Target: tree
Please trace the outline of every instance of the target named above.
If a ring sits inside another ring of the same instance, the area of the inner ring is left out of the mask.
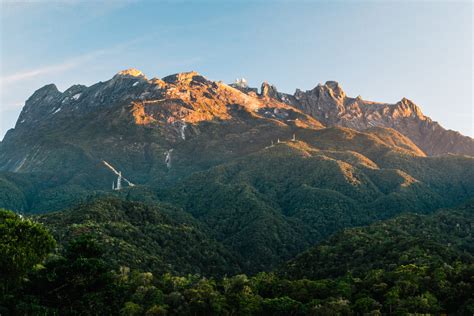
[[[374,311],[378,311],[382,307],[380,303],[370,297],[365,296],[356,300],[355,304],[354,305],[354,310],[362,314],[366,314]]]
[[[133,302],[127,302],[123,305],[125,306],[120,310],[120,315],[123,316],[137,316],[142,314],[142,307],[139,305]]]
[[[231,278],[225,278],[223,281],[224,292],[228,303],[231,309],[231,313],[242,315],[250,315],[258,313],[260,307],[261,301],[261,297],[254,294],[250,285],[250,281],[246,275],[238,275]]]
[[[286,296],[282,297],[267,299],[263,299],[263,315],[283,315],[281,316],[288,315],[303,315],[303,307],[301,303],[290,298]]]
[[[112,267],[105,262],[102,257],[103,250],[92,236],[83,235],[69,242],[62,256],[57,256],[46,262],[44,268],[31,275],[31,281],[27,294],[39,298],[42,305],[56,311],[61,315],[94,315],[99,312],[103,314],[119,314],[120,308],[124,303],[126,295],[126,288],[117,280],[119,279],[112,271]],[[129,311],[133,310],[133,305],[123,307]]]
[[[212,280],[202,279],[193,286],[192,288],[185,291],[184,294],[187,299],[189,305],[190,311],[193,315],[202,315],[217,314],[221,314],[224,308],[225,303],[225,299],[216,289],[216,283]]]
[[[30,270],[37,264],[41,263],[56,245],[55,241],[46,229],[40,224],[21,217],[10,211],[0,209],[0,285],[1,295],[0,299],[4,299],[9,292],[13,292],[20,284]]]

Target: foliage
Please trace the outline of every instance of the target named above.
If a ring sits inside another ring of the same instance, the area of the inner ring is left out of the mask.
[[[270,148],[192,175],[175,186],[158,192],[158,198],[181,207],[209,227],[213,237],[244,258],[244,272],[253,273],[264,270],[268,271],[337,231],[348,227],[366,225],[377,220],[389,218],[406,211],[428,213],[452,202],[428,184],[417,180],[401,170],[377,168],[375,163],[364,156],[354,153],[329,150],[316,150],[302,143],[296,142],[276,145]],[[412,163],[428,164],[429,157],[419,161],[413,157],[406,157],[405,165],[413,167]],[[473,168],[467,164],[463,170],[469,175]],[[461,191],[472,190],[466,185]],[[452,175],[459,179],[458,170]],[[390,164],[399,160],[391,159]],[[382,155],[378,160],[386,159]]]
[[[0,209],[0,299],[6,299],[6,295],[19,286],[26,275],[33,267],[41,262],[50,252],[55,247],[55,242],[51,235],[45,230],[43,226],[28,219],[23,218],[10,211]]]
[[[356,276],[363,275],[369,271],[381,269],[391,271],[398,266],[415,265],[428,267],[450,265],[455,262],[474,262],[474,241],[472,230],[474,223],[474,199],[459,207],[451,209],[441,210],[431,215],[405,214],[390,220],[378,222],[365,227],[347,229],[335,235],[299,256],[285,265],[280,271],[285,275],[292,278],[306,278],[339,277],[349,272]]]
[[[188,214],[172,206],[161,204],[147,205],[142,203],[125,201],[117,198],[103,198],[81,204],[69,210],[36,216],[35,219],[47,226],[58,241],[60,245],[64,245],[81,234],[91,234],[103,245],[105,253],[105,260],[114,265],[124,265],[137,269],[159,273],[169,272],[182,274],[193,273],[218,276],[240,272],[240,265],[238,257],[210,237],[206,229]]]
[[[473,289],[474,267],[472,256],[472,202],[456,209],[440,211],[430,216],[407,215],[361,228],[350,229],[340,233],[290,263],[278,273],[261,272],[253,276],[241,274],[230,277],[208,278],[195,274],[181,275],[145,272],[118,264],[108,259],[114,255],[106,250],[107,244],[96,234],[77,234],[68,238],[58,252],[52,254],[38,267],[28,266],[27,277],[8,293],[13,304],[3,301],[3,311],[19,314],[39,315],[275,315],[379,315],[404,315],[410,313],[436,314],[445,313],[462,315],[472,313],[474,306]],[[103,218],[107,218],[106,208],[117,210],[117,200],[100,201]],[[135,208],[137,218],[144,222],[152,220],[140,212],[140,204],[132,203],[125,206]],[[44,228],[31,235],[33,240],[44,236]],[[367,253],[365,257],[354,253],[351,246]],[[411,238],[416,238],[416,250],[404,246],[412,244]],[[12,213],[4,212],[4,218],[16,218]],[[4,235],[8,237],[15,231],[5,230]],[[328,269],[328,265],[336,265],[335,269]],[[308,261],[306,265],[300,264],[304,260]],[[97,221],[102,220],[97,212]],[[356,259],[350,263],[351,255]],[[125,216],[119,212],[117,216]]]

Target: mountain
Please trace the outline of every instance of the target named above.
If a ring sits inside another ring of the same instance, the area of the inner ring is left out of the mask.
[[[26,218],[3,211],[10,220],[0,223],[12,236],[6,249],[26,253],[15,247],[16,225],[45,226],[58,241],[58,249],[44,261],[32,259],[21,274],[13,276],[18,283],[6,299],[8,308],[21,314],[69,313],[136,314],[231,314],[284,315],[374,313],[439,313],[471,310],[472,240],[472,202],[456,208],[474,197],[474,157],[467,154],[436,154],[426,148],[431,138],[421,141],[401,127],[411,127],[423,117],[420,110],[404,101],[404,105],[369,105],[360,100],[358,119],[352,119],[345,106],[348,99],[335,82],[326,85],[334,97],[289,96],[265,82],[260,91],[247,87],[243,80],[231,85],[209,80],[193,71],[150,80],[137,70],[130,69],[89,87],[76,85],[61,93],[53,84],[41,88],[28,99],[16,125],[0,144],[0,206],[24,213]],[[328,115],[311,113],[311,104],[324,108]],[[456,150],[473,140],[460,138]],[[35,253],[35,235],[26,250]],[[363,125],[370,113],[370,122],[393,122]],[[253,277],[227,275],[246,273]]]
[[[121,71],[111,79],[88,87],[76,85],[61,93],[54,85],[48,85],[35,92],[27,101],[14,129],[9,131],[0,145],[0,206],[28,213],[35,213],[61,210],[97,198],[111,196],[152,204],[166,202],[189,214],[207,231],[210,238],[225,247],[239,258],[242,271],[252,273],[273,268],[337,231],[348,227],[364,225],[409,211],[429,213],[441,207],[447,207],[461,203],[474,195],[474,157],[459,155],[428,156],[409,138],[392,128],[374,127],[362,131],[340,126],[325,127],[320,121],[291,105],[288,100],[278,100],[278,91],[266,83],[259,95],[253,90],[212,81],[194,72],[176,74],[160,79],[148,79],[138,70]],[[115,190],[119,184],[119,171],[122,189]]]
[[[112,79],[88,87],[76,85],[60,93],[54,85],[45,86],[28,99],[14,130],[10,130],[0,145],[0,206],[29,213],[62,210],[95,197],[114,196],[150,204],[166,202],[187,212],[206,229],[212,239],[226,247],[241,260],[242,270],[248,272],[269,270],[337,231],[347,227],[363,225],[407,211],[426,213],[462,202],[474,195],[474,158],[460,155],[429,157],[411,140],[394,129],[374,127],[362,131],[338,126],[325,128],[319,121],[284,102],[276,100],[277,90],[266,85],[261,95],[207,79],[195,72],[172,75],[161,79],[148,79],[136,69],[117,73]],[[104,162],[121,172],[130,185],[123,180],[123,190],[112,190],[112,184],[117,187],[117,176]]]
[[[174,75],[161,79],[147,79],[135,69],[118,73],[111,80],[88,87],[76,85],[62,93],[53,85],[48,85],[38,90],[28,99],[15,127],[7,133],[0,146],[0,170],[15,172],[52,172],[84,185],[98,185],[100,180],[81,179],[80,170],[87,172],[99,172],[98,177],[111,173],[99,166],[104,159],[120,167],[132,161],[135,166],[143,166],[140,171],[136,170],[132,177],[138,181],[149,178],[150,173],[157,172],[164,176],[168,171],[165,155],[169,151],[174,150],[188,138],[199,136],[203,129],[210,129],[215,126],[234,128],[233,133],[243,133],[252,138],[257,138],[256,131],[271,133],[273,137],[293,128],[306,128],[317,129],[323,127],[318,121],[283,103],[251,97],[222,83],[212,82],[193,72]],[[230,148],[225,155],[236,156],[247,151],[253,151],[255,146],[250,145],[249,148],[238,148],[240,152],[232,153]],[[112,183],[108,177],[107,188]],[[244,141],[250,143],[252,139]],[[271,130],[276,126],[276,131]]]
[[[307,138],[303,133],[300,140],[281,143],[231,162],[221,164],[208,170],[195,173],[173,186],[157,191],[158,198],[181,207],[208,226],[216,239],[243,257],[249,273],[264,270],[292,257],[311,245],[346,227],[369,224],[375,220],[388,218],[407,211],[428,213],[444,205],[452,205],[473,196],[474,190],[474,168],[472,158],[458,157],[429,157],[417,156],[410,152],[387,150],[387,145],[369,135],[338,128],[321,130]],[[337,143],[340,148],[333,148],[335,138],[344,135]]]
[[[89,195],[109,192],[112,184],[117,178],[116,174],[105,166],[104,161],[123,173],[124,177],[134,184],[162,188],[172,186],[188,177],[194,172],[207,170],[212,167],[262,151],[273,144],[293,139],[313,149],[344,152],[336,155],[362,156],[368,163],[383,169],[399,169],[420,181],[419,176],[430,177],[449,182],[449,178],[442,175],[445,171],[434,170],[432,174],[425,173],[413,166],[408,168],[404,161],[436,161],[423,158],[425,153],[417,142],[396,130],[379,127],[366,128],[358,132],[337,126],[325,128],[324,124],[331,126],[337,123],[336,116],[314,118],[315,114],[303,105],[314,99],[309,92],[298,98],[278,93],[274,87],[265,83],[260,94],[254,89],[211,81],[195,72],[175,74],[161,79],[148,79],[138,70],[130,69],[117,73],[112,79],[89,86],[75,85],[61,93],[54,85],[47,85],[37,91],[27,100],[14,129],[10,130],[0,144],[0,194],[6,197],[1,201],[2,206],[26,212],[59,210],[85,198]],[[339,113],[348,99],[336,83],[318,87],[334,97],[320,97],[318,102],[330,109],[329,100],[338,100]],[[448,158],[438,158],[456,169],[454,161],[462,161],[470,171],[472,159],[452,156]],[[382,115],[384,106],[371,106],[383,120],[389,120],[398,110]],[[458,193],[463,197],[470,192],[468,186],[449,198],[455,200]],[[362,125],[352,124],[352,128],[362,129]],[[419,108],[412,107],[420,114]]]
[[[407,137],[428,155],[438,155],[450,153],[474,156],[474,140],[455,131],[444,129],[441,125],[422,113],[421,109],[413,102],[405,98],[394,104],[390,104],[363,100],[360,96],[354,98],[347,96],[338,82],[328,80],[324,85],[319,84],[313,89],[304,92],[298,89],[293,95],[278,92],[276,88],[267,83],[263,84],[261,90],[264,97],[272,98],[291,105],[312,116],[326,126],[342,126],[362,131],[376,127],[382,127],[393,128]]]

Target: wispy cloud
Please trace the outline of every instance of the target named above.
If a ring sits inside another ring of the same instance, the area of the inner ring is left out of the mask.
[[[0,78],[1,85],[7,85],[18,81],[25,80],[36,77],[42,75],[53,73],[61,72],[78,66],[78,64],[73,62],[68,62],[60,64],[47,66],[46,67],[29,70],[28,71],[15,73],[11,75],[5,76]]]
[[[145,38],[136,38],[127,42],[116,44],[109,48],[97,50],[67,59],[59,63],[44,66],[32,69],[25,70],[2,76],[0,76],[0,87],[4,88],[6,86],[20,81],[27,80],[46,75],[58,74],[71,69],[77,68],[86,63],[105,55],[119,52],[131,45],[143,40]]]
[[[99,56],[107,53],[107,50],[99,50],[72,58],[59,63],[37,68],[24,71],[17,72],[12,74],[0,77],[0,85],[5,86],[19,81],[26,80],[40,76],[60,73],[78,67],[84,63],[93,59]]]

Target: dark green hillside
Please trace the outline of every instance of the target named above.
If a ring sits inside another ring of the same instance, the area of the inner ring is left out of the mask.
[[[474,194],[474,158],[460,156],[424,157],[415,146],[396,133],[386,131],[390,136],[386,143],[373,130],[369,133],[358,132],[345,128],[311,129],[291,127],[260,118],[250,120],[245,114],[234,115],[233,120],[205,122],[189,127],[187,138],[176,142],[170,168],[166,168],[162,151],[153,140],[161,137],[160,130],[133,124],[129,131],[130,135],[119,140],[135,148],[127,155],[121,145],[101,146],[100,141],[107,138],[107,129],[102,130],[93,141],[79,133],[73,137],[82,137],[77,141],[97,154],[116,155],[124,161],[116,166],[138,185],[119,191],[112,191],[109,186],[116,177],[100,163],[91,165],[76,173],[68,172],[53,174],[5,173],[0,184],[0,194],[4,195],[3,206],[29,213],[63,209],[88,200],[91,196],[118,195],[122,198],[150,203],[164,201],[176,206],[191,214],[205,228],[210,236],[241,257],[242,270],[246,272],[268,271],[330,235],[347,227],[366,225],[376,220],[389,218],[408,211],[428,213],[440,208],[460,203]],[[111,127],[126,122],[126,116],[112,120]],[[107,184],[107,188],[98,189],[94,184],[97,179]],[[140,140],[140,145],[132,145],[132,139]],[[296,141],[290,141],[293,131],[296,135]]]
[[[413,264],[419,266],[429,267],[447,265],[451,266],[456,262],[474,263],[474,238],[473,234],[474,220],[474,200],[462,206],[452,209],[441,210],[431,215],[407,214],[385,221],[375,223],[366,227],[346,229],[299,256],[284,266],[281,271],[285,275],[292,278],[316,278],[339,277],[349,272],[356,276],[362,276],[370,270],[379,269],[391,271],[400,266]]]
[[[6,177],[2,175],[0,178],[0,208],[12,209],[21,212],[28,210],[28,204],[27,199],[24,192],[16,183],[11,181]]]
[[[0,172],[0,207],[17,211],[23,213],[35,213],[47,211],[54,211],[63,209],[89,199],[94,196],[109,194],[107,192],[103,192],[96,190],[89,185],[78,183],[69,182],[71,178],[84,179],[84,174],[79,174],[73,177],[62,174],[40,173],[22,173]]]
[[[314,188],[336,191],[360,203],[369,204],[370,209],[386,209],[385,216],[396,215],[401,208],[431,210],[441,206],[456,205],[474,194],[474,158],[465,156],[424,157],[418,148],[401,135],[380,129],[364,133],[344,128],[309,129],[283,125],[277,122],[260,118],[249,119],[244,114],[235,115],[232,120],[202,122],[188,127],[187,139],[169,143],[160,127],[153,128],[130,124],[127,117],[118,116],[109,122],[105,118],[114,114],[107,112],[104,116],[105,123],[98,121],[84,123],[82,128],[61,130],[57,138],[65,139],[63,143],[40,142],[44,145],[38,152],[38,159],[25,163],[24,168],[31,168],[34,172],[1,173],[7,182],[0,183],[0,195],[9,196],[0,201],[5,207],[24,212],[41,212],[59,210],[73,205],[90,195],[110,193],[112,181],[116,180],[116,176],[102,164],[102,159],[111,163],[135,184],[161,190],[191,182],[195,172],[224,168],[242,169],[240,179],[247,173],[256,173],[250,185],[272,200],[277,192],[281,197],[281,190],[274,191],[274,182],[281,180],[294,188],[309,184]],[[172,149],[170,168],[165,165],[165,152]],[[324,190],[317,193],[313,190],[311,195],[325,195]],[[67,149],[70,142],[75,143],[74,148]],[[297,142],[289,141],[295,133]],[[330,192],[331,197],[324,197],[325,201],[335,198]],[[307,173],[313,180],[303,179]],[[275,147],[265,149],[274,141]],[[360,185],[351,185],[355,181],[359,181]],[[285,143],[276,145],[278,139]],[[272,160],[265,166],[265,159]],[[280,147],[288,147],[282,153]],[[385,134],[390,135],[384,143]],[[285,180],[287,174],[292,181]]]
[[[308,253],[302,255],[277,273],[259,273],[253,276],[239,275],[220,278],[204,278],[198,275],[177,276],[130,269],[121,265],[121,251],[111,251],[111,235],[104,236],[104,221],[116,216],[111,225],[127,220],[134,225],[138,222],[145,226],[155,223],[154,228],[169,223],[164,214],[177,210],[160,208],[164,213],[154,212],[141,204],[110,200],[103,200],[89,205],[80,212],[67,211],[67,215],[59,217],[54,213],[38,217],[43,220],[50,217],[48,225],[63,225],[71,234],[59,235],[61,247],[44,260],[54,245],[53,239],[41,225],[4,210],[0,219],[0,229],[6,238],[0,239],[0,251],[4,260],[0,262],[1,271],[14,268],[14,272],[1,276],[0,313],[8,315],[204,315],[378,315],[437,314],[470,315],[474,311],[473,282],[474,273],[472,240],[473,204],[437,212],[431,215],[404,215],[366,227],[348,230],[337,234]],[[182,239],[190,243],[185,234],[174,238],[172,233],[169,237],[179,255],[188,258],[179,249]],[[180,214],[180,221],[186,226],[194,221],[185,214]],[[124,235],[131,233],[126,224],[121,226]],[[29,234],[18,234],[17,227],[21,227]],[[87,225],[75,224],[78,219],[90,223]],[[150,238],[150,250],[157,250]],[[13,260],[13,254],[20,255],[21,260]],[[130,251],[141,258],[144,254]],[[175,267],[182,262],[169,263]],[[136,232],[133,238],[140,239]]]
[[[104,247],[107,260],[116,266],[121,265],[159,273],[170,272],[182,274],[191,273],[197,273],[203,275],[219,275],[235,273],[240,271],[238,259],[217,242],[210,238],[205,230],[192,217],[173,207],[162,205],[148,206],[144,204],[133,202],[128,202],[114,198],[105,198],[75,207],[71,209],[47,214],[35,217],[36,220],[42,223],[49,229],[60,245],[66,244],[75,237],[84,234],[93,235]]]
[[[420,181],[401,170],[381,168],[368,158],[354,152],[314,149],[305,143],[296,141],[277,144],[275,146],[193,175],[173,187],[158,194],[161,199],[180,206],[209,227],[215,238],[242,255],[253,272],[273,266],[290,258],[308,246],[343,228],[368,224],[375,220],[388,218],[407,211],[426,213],[452,203],[452,199],[433,184]],[[461,197],[473,193],[467,186],[461,190]],[[452,172],[451,177],[460,177],[456,172]],[[466,173],[471,172],[467,162]]]

